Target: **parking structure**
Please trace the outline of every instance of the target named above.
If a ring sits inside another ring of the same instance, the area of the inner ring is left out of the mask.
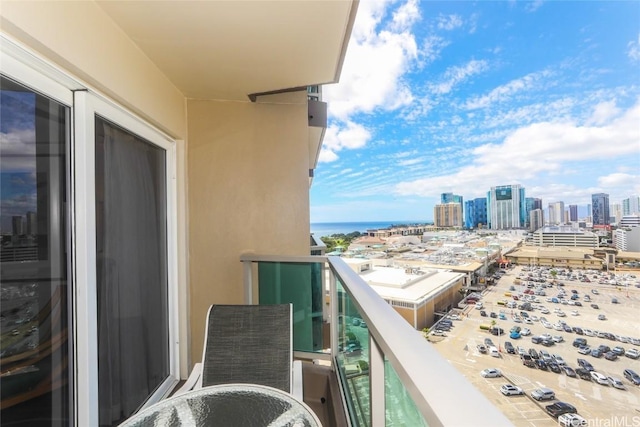
[[[613,286],[610,273],[578,270],[571,272],[560,269],[542,268],[518,266],[507,270],[495,284],[484,291],[482,297],[483,311],[468,307],[445,336],[429,337],[435,348],[445,357],[501,410],[517,426],[557,426],[559,421],[546,413],[545,406],[560,401],[573,405],[581,416],[593,425],[633,425],[634,420],[640,420],[640,386],[625,378],[623,371],[630,369],[640,375],[640,360],[620,355],[610,360],[581,353],[571,343],[579,337],[587,340],[586,345],[593,349],[601,346],[622,347],[625,353],[631,349],[640,350],[640,330],[637,319],[640,308],[640,289],[634,286],[633,277],[625,276],[631,286]],[[525,366],[517,350],[520,346],[530,355],[529,350],[534,349],[542,361],[541,350],[546,351],[554,364],[553,354],[571,370],[560,369],[557,374],[549,369],[540,369],[538,364]],[[595,371],[616,382],[616,386],[599,384],[595,381],[566,375],[580,368],[576,360],[580,358],[588,361]],[[555,393],[555,400],[539,402],[530,397],[531,392],[542,387],[551,388]],[[478,352],[478,344],[484,344],[485,338],[490,338],[501,354],[498,358]],[[507,383],[522,388],[526,394],[505,396],[499,391]],[[509,331],[516,326],[531,329],[531,335],[513,339],[509,338]],[[488,368],[498,368],[504,376],[498,378],[483,378],[479,372]],[[526,297],[530,301],[531,310],[519,310]],[[489,331],[493,327],[504,329],[505,334],[496,336]],[[552,336],[546,346],[537,338],[546,334]],[[508,353],[505,344],[508,340],[516,349],[515,354]],[[545,295],[536,295],[536,290],[544,290]],[[559,336],[563,340],[553,341],[553,336]],[[598,315],[603,315],[605,319],[599,320]],[[582,334],[575,333],[576,327]],[[529,315],[524,317],[522,311]]]

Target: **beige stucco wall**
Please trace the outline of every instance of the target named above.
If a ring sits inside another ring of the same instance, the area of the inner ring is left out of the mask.
[[[98,5],[91,1],[2,1],[0,5],[0,29],[15,40],[47,58],[75,77],[120,103],[177,139],[185,138],[186,122],[184,97],[157,68],[113,22]]]
[[[194,361],[201,353],[205,319],[207,308],[214,303],[242,303],[244,298],[240,255],[244,253],[294,255],[309,255],[308,137],[306,92],[275,95],[261,99],[259,103],[206,101],[192,100],[188,102],[188,152],[190,292],[191,348]]]

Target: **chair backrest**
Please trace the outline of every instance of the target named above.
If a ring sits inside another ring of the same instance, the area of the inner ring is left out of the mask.
[[[292,366],[293,360],[292,337],[292,304],[278,304],[276,305],[212,305],[208,312],[202,363],[202,386],[235,383],[245,383],[258,384],[273,387],[290,393],[292,388]]]

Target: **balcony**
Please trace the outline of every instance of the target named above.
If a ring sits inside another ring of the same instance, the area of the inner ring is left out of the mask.
[[[415,330],[381,298],[340,258],[320,256],[292,257],[245,255],[241,257],[244,274],[245,302],[265,304],[292,302],[294,306],[294,356],[304,361],[305,402],[316,412],[326,426],[340,425],[371,426],[391,425],[430,426],[477,425],[479,413],[483,423],[489,425],[511,425],[508,419],[455,369]]]

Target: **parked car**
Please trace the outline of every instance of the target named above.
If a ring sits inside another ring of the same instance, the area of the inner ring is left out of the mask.
[[[530,348],[528,352],[531,357],[536,360],[540,358],[539,354],[538,353],[534,348]]]
[[[607,379],[612,387],[623,390],[627,389],[626,388],[623,383],[620,379],[614,377],[608,376]]]
[[[584,359],[578,358],[577,361],[578,365],[583,368],[589,371],[593,371],[595,370],[592,365],[588,361]]]
[[[575,347],[579,347],[583,346],[587,344],[587,342],[586,338],[580,337],[576,337],[578,338],[575,338],[572,344]]]
[[[590,371],[587,370],[581,367],[575,369],[577,376],[584,380],[589,381],[591,381]]]
[[[536,363],[535,362],[529,354],[523,354],[520,356],[524,366],[535,368],[536,367]]]
[[[595,309],[599,309],[599,306],[596,304],[591,304],[590,306]]]
[[[487,349],[484,345],[480,344],[478,346],[477,344],[477,349],[481,354],[485,354],[487,353]]]
[[[583,355],[587,355],[591,353],[591,349],[589,346],[585,345],[580,347],[579,346],[578,353]]]
[[[507,353],[511,354],[515,354],[516,352],[515,348],[510,341],[506,341],[504,345],[507,352]]]
[[[614,361],[618,358],[617,354],[611,351],[608,352],[604,354],[605,359],[610,361]]]
[[[572,413],[577,413],[576,408],[572,405],[568,403],[559,401],[545,407],[545,410],[552,416],[556,418],[563,414]]]
[[[547,364],[544,360],[540,359],[536,360],[535,361],[536,365],[538,369],[545,370],[549,369],[548,368]]]
[[[569,427],[578,427],[587,426],[588,424],[587,420],[579,415],[572,413],[566,413],[558,416],[558,422],[560,426]]]
[[[536,400],[539,401],[547,400],[551,400],[555,399],[555,393],[552,389],[548,388],[538,388],[540,389],[536,389],[531,392],[531,397]]]
[[[635,385],[640,385],[640,376],[634,371],[630,369],[625,369],[623,372],[624,377],[630,381]]]
[[[606,316],[603,314],[601,314],[597,316],[598,320],[602,320],[602,321],[606,320]]]
[[[494,344],[490,338],[485,338],[484,341],[485,346],[489,347],[490,346],[494,346]]]
[[[599,384],[604,385],[609,385],[609,382],[606,376],[598,372],[594,371],[593,370],[590,374],[591,376],[593,381]]]
[[[625,355],[625,350],[624,348],[620,346],[616,346],[610,351],[613,351],[616,355],[621,356]]]
[[[488,368],[481,371],[481,376],[487,378],[495,378],[500,377],[502,376],[501,371],[495,368]]]
[[[548,363],[547,363],[549,370],[550,370],[555,373],[561,373],[561,369],[559,365],[555,362],[550,362]]]
[[[568,366],[563,366],[562,369],[567,376],[570,377],[574,378],[576,377],[576,373],[574,369]]]
[[[626,357],[633,359],[637,359],[640,357],[640,353],[637,349],[633,348],[631,348],[627,350],[626,349],[625,356]]]
[[[487,314],[485,310],[481,310],[480,313],[481,316],[483,317],[487,317]]]
[[[502,394],[506,396],[519,395],[523,395],[524,393],[523,389],[519,387],[515,386],[511,384],[505,384],[501,386],[500,390]]]
[[[557,354],[555,354],[552,356],[557,364],[562,366],[566,365],[566,363],[563,358],[559,355]]]
[[[595,348],[591,350],[591,356],[597,358],[598,358],[602,357],[602,353],[599,349]]]

